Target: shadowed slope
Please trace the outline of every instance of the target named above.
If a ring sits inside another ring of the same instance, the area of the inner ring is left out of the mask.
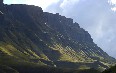
[[[111,57],[93,42],[93,40],[88,32],[81,28],[80,27],[78,23],[73,23],[73,20],[64,16],[59,15],[58,13],[56,14],[49,13],[45,12],[43,12],[41,8],[35,6],[27,5],[2,5],[0,8],[0,64],[6,65],[20,71],[23,71],[25,69],[25,65],[31,73],[30,68],[32,68],[37,69],[42,68],[41,66],[50,66],[60,68],[64,68],[83,69],[89,69],[93,68],[97,69],[101,71],[107,68],[111,65],[115,63],[116,61],[115,59]],[[37,63],[37,68],[35,68],[35,63],[36,65]],[[19,70],[24,67],[23,70]],[[50,73],[51,71],[53,69],[50,69]],[[38,68],[39,65],[40,67]]]

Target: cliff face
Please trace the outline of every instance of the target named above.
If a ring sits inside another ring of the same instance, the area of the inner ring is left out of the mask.
[[[12,62],[22,62],[36,63],[42,65],[46,65],[58,67],[69,68],[74,68],[78,69],[85,68],[93,68],[101,70],[101,69],[108,68],[108,66],[116,62],[114,58],[111,57],[106,53],[99,47],[94,43],[89,33],[82,28],[81,29],[78,23],[73,23],[73,21],[71,18],[67,18],[58,14],[59,13],[55,14],[44,12],[43,12],[41,8],[35,6],[21,5],[4,5],[0,7],[0,59],[1,57],[0,63],[3,64],[11,66],[12,66]],[[7,61],[5,61],[6,59],[7,57]],[[11,59],[8,58],[11,57]]]

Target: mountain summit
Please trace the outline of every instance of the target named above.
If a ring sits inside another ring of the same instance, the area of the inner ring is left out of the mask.
[[[0,8],[1,8],[3,4],[3,0],[0,0]]]
[[[89,33],[82,28],[80,28],[79,24],[75,22],[76,23],[73,23],[73,19],[69,18],[67,18],[64,16],[59,15],[58,13],[54,14],[46,12],[42,12],[44,11],[39,7],[31,5],[5,5],[2,7],[1,5],[0,10],[0,67],[4,67],[10,69],[15,72],[24,73],[37,73],[33,71],[36,71],[42,73],[50,73],[48,72],[43,72],[47,68],[51,70],[52,66],[55,71],[54,67],[55,68],[63,68],[63,70],[71,69],[80,70],[85,69],[89,69],[93,68],[98,70],[101,71],[108,68],[116,62],[116,60],[103,51],[103,50],[94,43]],[[37,70],[41,70],[42,67],[43,71],[41,72]],[[0,5],[2,4],[3,0],[0,0],[1,4]],[[57,72],[60,73],[64,73],[62,72]]]
[[[0,0],[0,4],[3,4],[3,0]]]

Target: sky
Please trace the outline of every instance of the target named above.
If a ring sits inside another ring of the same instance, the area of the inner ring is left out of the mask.
[[[115,33],[116,29],[116,0],[4,0],[4,3],[11,4],[27,4],[32,5],[30,4],[35,5],[41,7],[42,7],[43,11],[53,13],[60,13],[60,15],[67,16],[65,17],[71,18],[76,22],[80,24],[80,26],[90,33],[92,38],[93,38],[94,42],[106,52],[111,56],[115,57],[116,59],[116,45],[115,47],[116,41],[115,42],[116,38],[116,31]]]

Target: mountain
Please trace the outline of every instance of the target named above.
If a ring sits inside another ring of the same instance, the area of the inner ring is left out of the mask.
[[[116,66],[115,66],[111,67],[111,68],[104,71],[101,73],[116,73]]]
[[[94,72],[100,73],[95,70],[103,71],[103,70],[108,68],[114,64],[116,63],[115,59],[111,57],[99,47],[94,43],[89,33],[82,28],[80,28],[79,24],[75,22],[74,24],[73,19],[69,18],[67,18],[64,16],[59,15],[58,13],[54,14],[46,12],[42,12],[44,11],[39,7],[31,5],[19,5],[21,4],[13,5],[6,5],[2,3],[4,1],[0,0],[0,70],[4,73],[8,70],[8,71],[12,71],[15,73],[19,72],[20,73],[38,73],[36,72],[43,73],[83,73],[83,71],[91,73]]]

